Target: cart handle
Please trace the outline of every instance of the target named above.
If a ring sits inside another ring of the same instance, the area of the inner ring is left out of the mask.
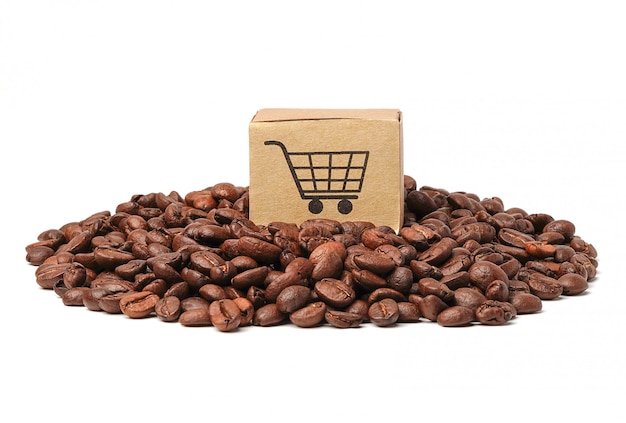
[[[274,140],[269,140],[264,142],[265,145],[276,145],[280,147],[281,148],[286,159],[289,161],[289,155],[286,147],[282,142]]]

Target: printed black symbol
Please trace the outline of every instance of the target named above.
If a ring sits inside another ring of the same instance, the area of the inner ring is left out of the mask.
[[[264,145],[275,145],[281,148],[302,200],[310,200],[308,207],[311,213],[318,214],[322,212],[323,208],[322,200],[340,200],[337,206],[339,213],[348,214],[354,209],[351,200],[357,199],[362,187],[370,151],[305,152],[289,152],[282,142],[273,140],[265,141]]]

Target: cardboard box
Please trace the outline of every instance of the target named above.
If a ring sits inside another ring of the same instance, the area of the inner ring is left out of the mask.
[[[299,224],[308,219],[325,218],[341,221],[369,221],[377,225],[387,225],[397,231],[402,227],[404,198],[403,169],[402,113],[394,109],[262,109],[257,112],[249,126],[250,156],[250,218],[257,224],[263,225],[279,221]]]

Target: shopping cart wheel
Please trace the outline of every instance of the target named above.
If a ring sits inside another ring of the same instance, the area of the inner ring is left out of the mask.
[[[314,199],[309,202],[309,203],[308,207],[310,212],[314,214],[320,214],[323,209],[323,203],[318,199]]]
[[[342,199],[338,204],[338,211],[343,214],[349,214],[352,210],[353,206],[351,202],[347,199]]]

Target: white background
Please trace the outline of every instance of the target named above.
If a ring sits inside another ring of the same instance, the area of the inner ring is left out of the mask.
[[[0,1],[0,136],[2,152],[2,306],[0,355],[0,421],[218,421],[396,421],[502,420],[516,422],[601,418],[605,422],[624,421],[623,396],[626,390],[624,356],[624,178],[626,126],[626,12],[620,1],[430,2],[366,1],[264,2],[154,1]],[[152,319],[138,321],[64,306],[52,291],[39,290],[23,249],[43,231],[109,209],[139,193],[178,191],[182,194],[224,181],[248,185],[247,129],[255,110],[266,107],[399,108],[404,114],[405,172],[422,184],[502,198],[506,205],[573,221],[579,235],[599,250],[600,270],[586,295],[545,303],[541,314],[520,317],[507,326],[449,329],[425,322],[385,329],[368,326],[353,330],[250,327],[227,335],[210,328],[189,328]]]

